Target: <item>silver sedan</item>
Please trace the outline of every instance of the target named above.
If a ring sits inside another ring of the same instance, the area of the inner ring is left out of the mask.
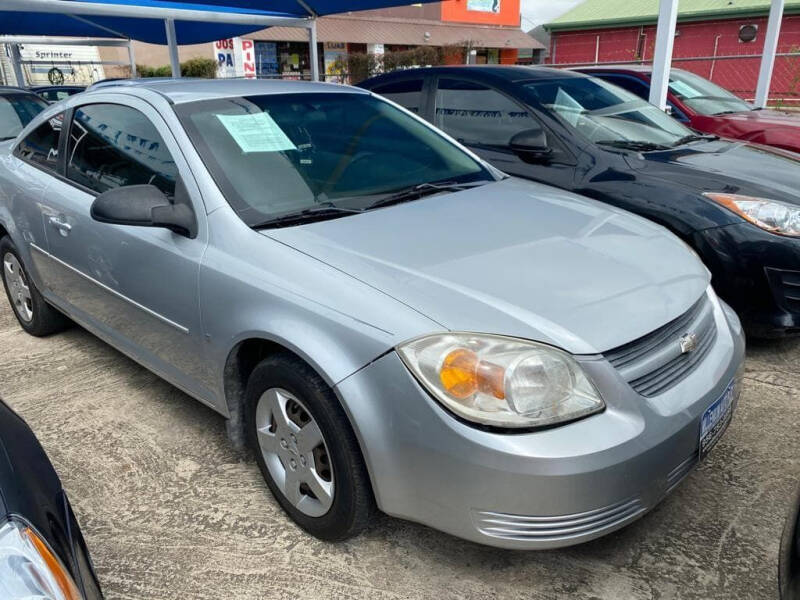
[[[709,286],[709,273],[685,244],[658,225],[600,203],[538,184],[508,178],[406,110],[362,90],[324,84],[248,81],[157,81],[100,87],[49,107],[14,140],[0,144],[0,251],[5,287],[21,326],[32,335],[49,335],[73,320],[227,418],[229,437],[237,444],[249,443],[274,498],[301,527],[324,540],[339,540],[360,532],[376,509],[485,544],[517,548],[559,547],[598,537],[637,519],[673,489],[721,437],[735,409],[744,344],[739,321]]]

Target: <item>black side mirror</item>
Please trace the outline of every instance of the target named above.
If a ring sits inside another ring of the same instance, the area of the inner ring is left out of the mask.
[[[183,236],[194,238],[197,234],[197,225],[194,213],[188,201],[178,201],[180,196],[186,195],[183,186],[180,181],[176,187],[176,202],[172,202],[161,190],[151,184],[126,186],[111,189],[97,196],[92,204],[90,212],[93,219],[99,222],[123,225],[151,227],[163,227]]]
[[[552,149],[548,146],[546,134],[543,129],[528,129],[515,134],[509,141],[510,148],[523,160],[527,162],[546,162],[552,156]]]

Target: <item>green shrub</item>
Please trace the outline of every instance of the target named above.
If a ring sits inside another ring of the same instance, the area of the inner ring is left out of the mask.
[[[185,77],[208,78],[216,78],[217,68],[217,63],[214,59],[208,58],[201,58],[194,58],[181,63],[181,74]]]
[[[214,59],[208,58],[194,58],[181,63],[181,75],[185,77],[208,78],[215,78],[217,70],[217,63]],[[163,77],[172,77],[171,67],[167,65],[155,67],[144,65],[137,65],[137,76],[142,78]]]

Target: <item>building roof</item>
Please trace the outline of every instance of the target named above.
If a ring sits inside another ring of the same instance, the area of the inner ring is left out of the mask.
[[[459,45],[468,42],[474,47],[544,49],[543,45],[518,28],[487,25],[470,25],[420,19],[380,18],[351,15],[322,17],[317,20],[317,39],[322,42],[344,42],[374,44],[418,45],[437,46]],[[275,26],[255,33],[250,37],[255,40],[272,41],[308,41],[307,31],[301,29]]]
[[[586,29],[621,26],[653,24],[657,23],[659,0],[585,0],[585,1],[545,26],[551,31]],[[766,16],[769,12],[770,0],[681,0],[678,9],[678,20],[683,21],[760,16]],[[785,13],[800,13],[800,0],[786,0]]]

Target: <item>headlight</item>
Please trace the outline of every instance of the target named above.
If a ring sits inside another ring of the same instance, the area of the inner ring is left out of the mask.
[[[473,422],[505,428],[524,428],[542,426],[575,419],[602,410],[605,404],[576,361],[566,352],[542,344],[494,335],[458,333],[425,336],[398,346],[397,351],[406,365],[431,394],[457,415]]]
[[[709,192],[704,195],[729,209],[751,223],[769,232],[787,236],[800,236],[800,207],[774,200],[735,194]]]
[[[81,600],[81,595],[72,578],[46,544],[30,526],[15,518],[0,523],[0,598],[7,600],[38,599],[45,600]]]

